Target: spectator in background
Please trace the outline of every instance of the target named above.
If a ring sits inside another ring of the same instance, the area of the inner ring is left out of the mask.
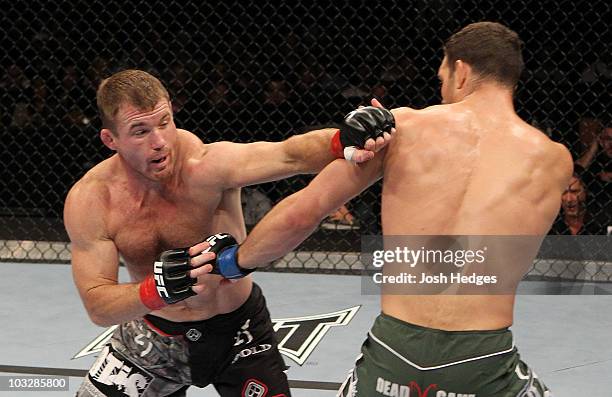
[[[54,95],[50,95],[50,90],[47,81],[40,77],[37,77],[32,80],[32,91],[31,106],[35,116],[35,124],[39,125],[46,124],[50,124],[57,125],[59,117],[58,115],[59,109],[57,99]]]
[[[230,107],[231,103],[229,96],[230,92],[230,88],[228,83],[222,80],[213,85],[213,87],[208,91],[207,95],[208,105],[216,107],[225,108]]]
[[[260,128],[264,135],[255,134],[254,139],[259,140],[265,136],[272,137],[276,140],[280,140],[292,134],[293,134],[294,122],[296,116],[292,107],[289,102],[289,90],[286,81],[280,76],[273,76],[265,85],[262,97],[262,107],[263,111],[256,116]]]
[[[78,129],[86,127],[90,124],[91,120],[83,111],[80,107],[74,105],[69,108],[67,112],[63,118],[62,121],[65,127]]]
[[[389,98],[388,93],[387,86],[383,83],[377,83],[372,87],[371,91],[371,95],[382,103],[389,107],[389,103],[394,102]]]
[[[581,130],[581,141],[584,144],[588,143],[587,149],[575,163],[576,171],[581,174],[587,171],[593,176],[603,182],[610,182],[610,170],[612,155],[612,144],[610,143],[612,139],[612,125],[602,129],[600,124],[593,124],[584,135]],[[599,150],[600,145],[602,150]]]
[[[14,107],[10,124],[10,127],[14,129],[26,129],[33,128],[35,123],[32,110],[26,102],[17,102]]]
[[[578,174],[574,173],[567,187],[562,196],[561,205],[562,211],[553,225],[549,234],[564,235],[584,235],[603,234],[596,222],[594,222],[587,208],[587,191],[584,184]]]
[[[598,81],[612,81],[612,56],[608,53],[604,53],[601,58],[590,64],[587,68],[583,70],[581,77],[582,77],[582,81],[588,84],[592,84]]]
[[[240,110],[232,92],[232,88],[228,82],[224,80],[220,80],[215,82],[211,81],[211,88],[205,88],[206,102],[206,106],[200,120],[194,121],[197,123],[208,123],[197,127],[207,129],[207,139],[214,140],[226,140],[228,131],[238,131],[240,128],[240,124],[234,112]],[[197,109],[197,104],[191,102],[191,114],[201,114],[202,110]]]
[[[208,78],[211,82],[226,81],[230,80],[230,73],[229,68],[226,63],[220,62],[216,62],[213,66]]]
[[[24,93],[28,89],[30,88],[31,83],[24,71],[21,67],[16,64],[9,65],[5,74],[0,82],[0,89],[6,93],[8,93],[8,97],[12,100],[14,100]]]
[[[329,216],[321,225],[321,228],[331,230],[352,230],[359,229],[359,224],[358,220],[354,217],[345,204],[331,214]]]
[[[604,128],[599,140],[602,147],[602,155],[598,158],[599,162],[598,166],[602,169],[598,174],[600,180],[605,183],[610,183],[612,179],[612,124],[605,128]]]
[[[264,105],[270,105],[273,107],[279,107],[285,104],[288,98],[288,90],[285,81],[279,78],[275,78],[267,83],[264,93]]]
[[[594,141],[597,140],[602,129],[602,125],[601,121],[596,118],[592,117],[582,117],[579,121],[578,129],[579,133],[579,138],[581,146],[580,150],[583,152],[589,149]]]
[[[64,108],[80,102],[84,96],[87,88],[76,65],[70,62],[63,65],[61,72],[63,73],[60,78],[60,84],[58,96],[60,102]]]
[[[175,62],[170,66],[169,77],[168,75],[169,84],[172,90],[177,92],[187,88],[188,83],[190,79],[190,73],[184,64],[180,62]]]
[[[583,154],[575,163],[575,169],[585,182],[590,192],[597,198],[603,200],[608,204],[612,197],[610,190],[611,188],[610,183],[612,180],[612,124],[600,130],[591,141],[587,149]]]
[[[110,72],[109,60],[97,55],[87,69],[85,74],[88,81],[88,87],[96,88],[99,84]]]

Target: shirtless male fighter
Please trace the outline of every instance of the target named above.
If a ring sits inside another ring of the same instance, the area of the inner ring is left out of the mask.
[[[444,57],[438,72],[443,104],[420,110],[401,108],[393,110],[397,131],[392,142],[370,162],[356,166],[347,162],[335,161],[324,169],[307,187],[283,200],[264,217],[240,247],[227,248],[219,253],[214,266],[219,269],[237,268],[250,269],[280,257],[300,244],[327,214],[383,177],[382,204],[383,236],[516,236],[539,239],[522,262],[497,257],[497,263],[522,275],[530,268],[541,241],[558,213],[562,194],[572,174],[572,160],[568,150],[519,118],[513,106],[513,93],[523,67],[520,39],[515,32],[498,23],[481,22],[468,25],[450,37],[444,46]],[[353,370],[339,393],[343,396],[411,396],[415,395],[458,396],[551,396],[550,392],[529,367],[521,361],[508,327],[513,323],[514,287],[509,294],[384,294],[381,298],[382,312],[375,321]],[[512,252],[521,241],[510,239],[505,249]],[[202,257],[192,259],[192,266],[201,266]],[[190,273],[196,276],[205,269],[197,268]],[[206,245],[193,247],[194,253]]]
[[[64,221],[71,240],[73,276],[86,310],[93,322],[101,326],[121,324],[83,382],[77,396],[183,396],[190,385],[203,387],[212,383],[222,396],[256,395],[265,390],[268,396],[290,396],[284,364],[277,347],[269,314],[260,288],[247,277],[234,283],[224,282],[223,277],[215,274],[202,275],[195,280],[188,277],[186,252],[176,248],[194,245],[210,234],[227,231],[242,241],[246,234],[241,208],[240,187],[275,180],[297,174],[317,172],[336,157],[349,157],[354,161],[365,161],[389,141],[393,120],[390,112],[372,107],[362,108],[350,113],[340,130],[324,129],[292,137],[285,141],[244,144],[225,142],[205,144],[193,134],[175,127],[169,95],[159,80],[144,71],[126,70],[113,75],[99,84],[97,102],[103,125],[100,136],[104,144],[117,153],[97,165],[72,187],[65,202]],[[118,283],[119,257],[124,261],[132,282]],[[243,358],[239,353],[244,349],[256,349],[258,353]],[[189,287],[197,282],[197,294]]]

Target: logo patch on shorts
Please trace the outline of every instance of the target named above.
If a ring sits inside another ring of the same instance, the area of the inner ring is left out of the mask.
[[[199,340],[202,335],[202,333],[196,329],[192,328],[187,331],[186,336],[190,341],[194,342],[198,340]]]
[[[122,357],[110,346],[106,346],[88,373],[88,378],[97,389],[105,395],[123,395],[129,397],[139,397],[143,395],[153,380],[153,376],[137,366]]]
[[[267,386],[263,383],[257,380],[253,379],[248,379],[245,383],[242,393],[242,397],[265,397],[268,391]]]
[[[239,359],[248,357],[262,353],[267,351],[271,349],[272,345],[270,344],[261,344],[257,346],[251,346],[253,347],[243,349],[237,353],[231,363],[232,364],[233,364],[239,360]]]
[[[406,384],[395,383],[378,376],[376,384],[376,392],[382,395],[392,397],[432,397],[430,393],[435,393],[435,397],[479,397],[473,393],[453,392],[444,390],[437,384],[430,384],[422,387],[415,381],[411,381]]]

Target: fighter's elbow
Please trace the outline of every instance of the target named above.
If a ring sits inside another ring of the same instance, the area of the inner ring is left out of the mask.
[[[93,308],[87,308],[87,313],[91,321],[96,325],[102,327],[108,327],[116,324],[109,317],[104,315],[101,311]]]
[[[315,174],[321,171],[325,166],[328,162],[315,161],[317,160],[311,157],[299,156],[290,157],[286,160],[287,166],[291,169],[291,173],[294,175]]]
[[[109,314],[109,310],[101,303],[101,299],[99,299],[99,296],[96,296],[94,291],[90,290],[84,297],[83,302],[84,306],[89,318],[95,325],[103,327],[108,327],[116,324],[114,320]]]
[[[113,325],[113,323],[109,321],[106,321],[103,317],[95,316],[90,314],[89,318],[94,324],[100,327],[105,327],[103,328],[109,327]]]
[[[314,229],[325,215],[320,216],[320,215],[316,208],[298,204],[296,206],[297,210],[292,212],[288,219],[288,225],[292,230],[307,231]]]

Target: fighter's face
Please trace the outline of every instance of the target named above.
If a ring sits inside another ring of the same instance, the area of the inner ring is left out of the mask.
[[[115,118],[115,130],[112,138],[113,142],[111,149],[115,150],[132,169],[148,179],[156,181],[161,181],[171,176],[175,162],[175,150],[178,134],[173,120],[170,102],[164,99],[158,102],[151,111],[144,111],[130,104],[126,104],[121,106]]]
[[[584,203],[586,199],[586,193],[584,187],[582,183],[578,178],[572,177],[570,181],[569,185],[565,191],[562,196],[562,207],[565,214],[571,216],[577,216],[584,207]]]
[[[448,60],[445,55],[439,68],[438,73],[438,78],[440,82],[440,86],[442,101],[443,104],[446,104],[455,102],[454,97],[453,88],[454,84],[453,77],[448,65]]]

